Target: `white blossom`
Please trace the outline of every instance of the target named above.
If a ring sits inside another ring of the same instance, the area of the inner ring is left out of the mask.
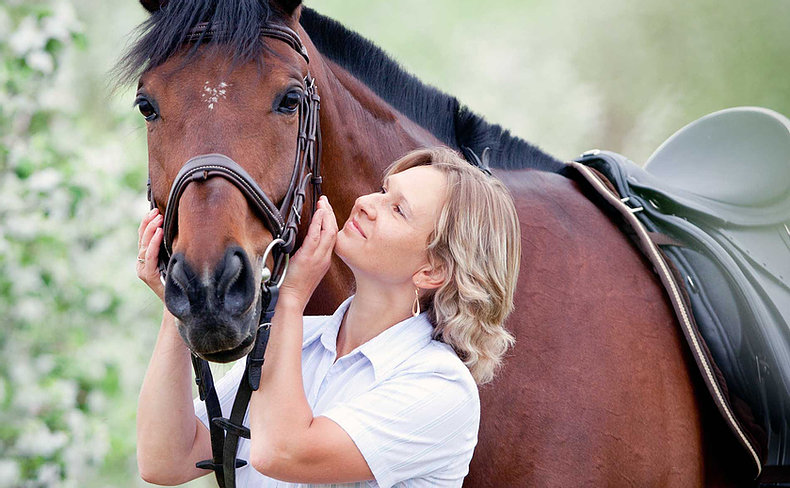
[[[54,68],[54,62],[52,56],[44,50],[35,50],[28,53],[25,58],[25,62],[30,68],[45,74],[50,74]]]
[[[40,456],[47,457],[52,456],[59,449],[66,445],[68,441],[68,437],[65,432],[59,431],[53,432],[40,420],[35,419],[28,422],[16,443],[15,450],[20,454],[26,456]]]
[[[30,15],[21,21],[17,29],[11,36],[8,43],[14,54],[19,56],[23,56],[29,52],[36,50],[41,50],[45,47],[47,40],[47,36],[39,27],[36,19],[34,15]]]
[[[47,375],[54,369],[55,365],[55,361],[54,357],[50,354],[41,355],[35,359],[34,364],[37,376],[42,377]]]
[[[5,487],[17,486],[20,478],[20,468],[17,462],[11,459],[0,459],[0,486]]]
[[[61,469],[59,465],[52,463],[46,463],[39,467],[37,474],[37,481],[43,486],[54,488],[60,485],[61,473]]]
[[[28,296],[20,298],[12,310],[12,316],[18,320],[22,321],[37,322],[43,320],[46,315],[47,310],[42,301],[35,297]]]
[[[0,9],[0,42],[3,42],[7,38],[12,27],[11,24],[11,20],[8,15],[4,10]]]
[[[28,188],[33,191],[44,192],[50,192],[54,190],[57,185],[61,183],[62,180],[60,172],[59,172],[53,168],[47,168],[36,172],[28,179]]]
[[[89,311],[96,313],[105,311],[110,305],[112,301],[112,296],[104,290],[97,290],[90,294],[88,297],[86,304]]]
[[[43,19],[42,23],[42,31],[49,37],[64,42],[69,40],[71,33],[77,31],[81,30],[81,26],[76,16],[73,6],[67,1],[62,0],[55,2],[53,8],[53,15]]]

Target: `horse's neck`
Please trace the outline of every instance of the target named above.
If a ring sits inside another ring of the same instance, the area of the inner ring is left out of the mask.
[[[397,111],[343,68],[329,60],[313,55],[311,50],[311,71],[316,80],[321,100],[320,116],[322,144],[322,190],[328,197],[335,211],[339,227],[343,225],[350,213],[357,197],[378,190],[385,167],[414,148],[442,144],[435,136]],[[337,260],[330,270],[322,286],[317,289],[307,313],[331,313],[340,301],[350,294],[353,279],[347,268]]]
[[[396,110],[364,84],[343,68],[326,58],[322,62],[324,77],[321,88],[322,135],[326,146],[342,152],[344,166],[335,169],[348,175],[349,179],[360,180],[363,175],[371,180],[366,184],[377,184],[380,180],[383,170],[393,161],[414,148],[442,144],[435,136]],[[334,160],[327,160],[328,164],[333,164]]]
[[[347,218],[356,197],[378,190],[385,167],[414,148],[442,144],[439,140],[428,131],[401,114],[343,68],[329,60],[322,59],[320,69],[316,76],[321,98],[321,130],[323,146],[322,163],[324,178],[324,191],[332,201],[339,218]]]

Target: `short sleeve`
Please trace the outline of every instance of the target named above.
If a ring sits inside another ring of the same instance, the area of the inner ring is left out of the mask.
[[[347,402],[335,405],[320,414],[332,420],[343,428],[356,444],[369,466],[380,488],[387,488],[406,480],[422,480],[427,486],[460,487],[469,465],[477,440],[480,412],[479,398],[476,386],[467,371],[468,378],[449,376],[434,372],[420,373],[403,373],[387,380]]]
[[[229,416],[237,390],[244,372],[246,361],[241,359],[220,379],[215,382],[215,386],[224,418]],[[204,425],[209,428],[209,421],[205,403],[198,396],[193,402],[195,414]]]

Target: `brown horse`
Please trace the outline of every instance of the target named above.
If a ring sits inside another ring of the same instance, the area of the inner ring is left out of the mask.
[[[431,145],[491,147],[493,173],[509,185],[520,213],[523,253],[516,308],[508,323],[518,340],[497,380],[481,389],[482,417],[478,444],[465,485],[476,487],[546,486],[741,486],[749,481],[748,467],[707,397],[662,289],[642,257],[609,219],[562,172],[563,164],[459,106],[457,100],[419,82],[364,39],[292,0],[238,1],[141,0],[152,14],[139,40],[122,63],[128,75],[140,76],[137,104],[147,121],[150,174],[153,194],[161,207],[180,168],[189,158],[206,153],[222,153],[241,165],[275,201],[285,195],[296,151],[297,116],[293,110],[309,68],[321,96],[323,192],[328,195],[341,222],[347,218],[355,198],[377,188],[385,166],[411,149]],[[189,185],[181,198],[171,264],[166,285],[167,305],[179,319],[179,330],[192,350],[231,361],[249,350],[242,344],[259,317],[246,309],[257,298],[261,256],[272,237],[237,188],[221,177]],[[337,259],[309,304],[308,313],[329,314],[351,292],[352,276]],[[309,64],[288,44],[258,35],[262,20],[281,23],[297,32],[308,50]],[[208,43],[184,42],[190,27],[209,20],[227,32]],[[239,313],[231,313],[219,303],[239,302]],[[225,270],[232,265],[237,278],[227,279]]]

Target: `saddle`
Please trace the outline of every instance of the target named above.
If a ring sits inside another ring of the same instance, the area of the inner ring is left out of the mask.
[[[651,262],[667,292],[697,365],[720,413],[752,460],[760,483],[790,482],[790,120],[774,111],[751,107],[740,107],[712,113],[684,127],[661,145],[642,168],[617,153],[594,150],[569,163],[566,173],[579,182],[593,200],[613,217]]]

